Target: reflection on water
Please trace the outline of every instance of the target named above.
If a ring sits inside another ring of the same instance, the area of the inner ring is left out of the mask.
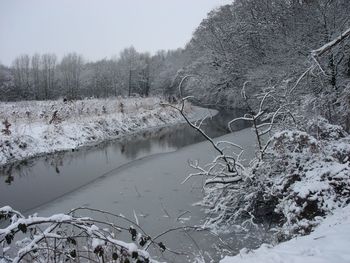
[[[89,183],[121,166],[134,160],[155,154],[173,151],[191,144],[203,141],[202,136],[191,128],[186,124],[182,124],[174,126],[151,130],[143,132],[115,141],[110,141],[91,147],[86,147],[76,151],[53,154],[6,166],[0,170],[0,206],[9,205],[21,211],[27,211],[50,201]],[[205,121],[203,127],[207,134],[212,137],[216,137],[228,133],[227,122],[233,118],[241,115],[240,112],[221,112],[212,118]],[[246,123],[237,123],[234,129],[239,130],[246,127]]]

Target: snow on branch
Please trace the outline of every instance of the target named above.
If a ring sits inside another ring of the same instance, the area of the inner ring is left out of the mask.
[[[350,36],[350,28],[348,29],[342,33],[341,34],[340,36],[331,41],[327,43],[323,46],[317,49],[312,51],[311,53],[313,57],[319,57],[321,56],[328,51],[338,44],[343,41]]]
[[[50,259],[54,262],[63,262],[69,260],[75,260],[86,259],[93,262],[102,260],[102,262],[119,259],[123,262],[134,259],[138,262],[156,262],[151,260],[149,254],[142,248],[147,242],[154,243],[148,235],[139,234],[133,226],[128,229],[124,227],[118,226],[113,223],[105,222],[87,217],[78,217],[67,214],[58,214],[47,217],[43,217],[33,216],[25,217],[18,212],[7,206],[0,209],[0,219],[10,223],[6,228],[0,229],[0,244],[3,249],[0,258],[5,262],[10,262],[15,263],[23,261],[40,262]],[[123,230],[127,230],[131,234],[131,238],[133,242],[129,243],[115,239],[116,234]],[[100,210],[96,210],[103,214],[104,212]]]
[[[227,156],[224,151],[224,150],[219,146],[225,142],[216,142],[209,136],[206,133],[201,127],[203,123],[206,118],[205,118],[198,123],[193,122],[189,120],[184,111],[185,105],[187,101],[194,97],[190,96],[182,97],[180,101],[179,105],[175,105],[164,103],[164,105],[171,107],[177,110],[189,125],[203,136],[213,147],[217,151],[219,155],[221,160],[224,161],[219,165],[224,164],[226,167],[228,172],[231,176],[235,176],[239,174],[237,167],[244,167],[239,164],[237,166],[237,161],[235,157],[231,156]],[[183,92],[182,91],[182,86],[184,82],[187,78],[195,77],[191,75],[186,75],[188,76],[183,77],[179,84],[178,88],[179,90],[179,94],[182,96]],[[231,144],[226,142],[227,145],[230,145],[239,149],[242,150],[242,147],[231,143]],[[199,174],[208,175],[210,173],[201,171],[202,172]],[[187,181],[192,175],[189,177],[184,180]],[[238,156],[240,154],[235,154]]]
[[[64,262],[68,261],[81,262],[138,262],[142,263],[157,262],[151,258],[147,251],[150,246],[154,247],[162,252],[166,251],[182,256],[184,252],[175,251],[165,246],[162,242],[158,241],[161,237],[167,233],[178,230],[187,231],[201,231],[205,228],[186,226],[179,228],[166,230],[167,232],[159,234],[153,238],[142,229],[138,224],[123,216],[97,209],[83,207],[74,209],[67,214],[58,214],[47,217],[40,217],[35,215],[26,217],[17,211],[8,206],[0,208],[0,222],[3,227],[7,223],[7,227],[0,229],[0,262],[4,263],[33,262]],[[80,217],[75,214],[81,211],[98,213],[101,216],[117,219],[120,224],[100,220],[89,217]],[[115,238],[123,231],[128,232],[132,242],[125,242]],[[134,213],[135,220],[138,221],[135,211]]]
[[[83,207],[73,209],[67,214],[57,214],[47,217],[41,217],[34,215],[26,217],[17,211],[8,206],[0,208],[0,226],[8,225],[4,228],[0,229],[0,263],[7,263],[30,262],[36,263],[43,262],[130,262],[146,263],[151,262],[158,262],[151,258],[148,251],[150,247],[157,250],[177,255],[181,255],[190,256],[191,252],[176,251],[166,246],[161,240],[164,235],[176,231],[182,231],[186,234],[191,231],[209,231],[207,228],[195,226],[184,226],[168,229],[151,237],[138,223],[138,218],[133,210],[136,223],[132,220],[125,217],[125,216],[98,209]],[[84,216],[76,216],[81,212],[90,214],[94,213],[100,218],[108,218],[108,221]],[[122,232],[129,234],[131,242],[127,242],[117,239]]]
[[[237,177],[226,178],[228,177],[223,177],[211,179],[206,180],[205,184],[207,185],[212,184],[230,184],[238,182],[242,180],[243,179],[239,176],[235,176]]]

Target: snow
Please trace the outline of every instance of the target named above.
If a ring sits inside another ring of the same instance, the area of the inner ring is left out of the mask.
[[[93,250],[97,247],[106,245],[106,239],[110,243],[125,250],[127,254],[131,255],[132,252],[136,252],[145,258],[149,258],[149,253],[138,248],[138,246],[134,243],[128,243],[111,237],[112,233],[100,231],[99,227],[91,223],[94,219],[80,217],[76,217],[64,214],[55,214],[49,217],[42,217],[32,216],[16,218],[12,217],[11,220],[6,228],[0,230],[0,238],[4,244],[4,236],[9,245],[14,243],[7,241],[7,235],[12,235],[11,241],[17,232],[21,231],[25,234],[28,230],[22,231],[21,225],[33,227],[40,232],[32,234],[31,239],[25,236],[19,237],[20,239],[15,242],[16,249],[18,250],[13,259],[9,259],[9,262],[20,262],[23,256],[35,248],[45,249],[45,245],[43,248],[39,243],[45,238],[59,238],[57,239],[67,238],[67,234],[72,234],[59,223],[66,223],[76,227],[86,233],[91,239],[91,243]],[[15,211],[4,206],[4,209],[0,208],[1,212]],[[12,248],[10,247],[4,247],[0,253],[4,253]],[[49,247],[52,245],[45,239],[45,244]],[[32,262],[40,262],[40,259],[37,259]],[[43,227],[46,227],[43,231]]]
[[[317,49],[312,51],[311,53],[314,57],[322,55],[325,52],[330,49],[337,44],[348,37],[349,37],[350,33],[350,28],[348,28],[348,29],[343,32],[342,32],[340,36],[327,43],[321,47]]]
[[[313,170],[305,172],[305,179],[301,181],[294,183],[293,190],[299,197],[303,198],[307,197],[313,193],[316,193],[330,189],[331,189],[331,181],[321,181],[320,175],[327,174],[334,179],[342,179],[342,171],[348,171],[348,167],[349,167],[348,163],[343,164],[335,163],[327,164],[329,163],[320,163],[320,167],[317,167]]]
[[[19,224],[24,224],[29,225],[34,223],[37,222],[45,223],[46,222],[56,222],[58,223],[71,221],[72,217],[64,214],[55,214],[49,217],[39,217],[35,216],[27,218],[28,219],[22,218],[17,219],[19,220],[13,220],[11,221],[15,221],[6,228],[2,229],[0,229],[0,235],[5,235],[10,233],[17,228]],[[0,210],[2,210],[1,207]]]
[[[6,135],[3,131],[0,137],[0,166],[12,162],[59,151],[72,150],[84,146],[96,144],[105,140],[114,139],[147,129],[180,123],[185,121],[180,114],[173,108],[160,105],[162,99],[155,97],[148,98],[131,98],[87,99],[73,102],[53,101],[27,101],[7,103],[0,103],[0,121],[8,120],[11,125],[9,129],[12,134]],[[209,111],[187,104],[186,111],[192,119],[202,118]],[[0,125],[1,130],[5,128],[4,124]],[[53,116],[57,110],[57,117]]]
[[[0,208],[0,211],[4,213],[8,213],[13,211],[13,209],[9,206],[4,206]]]
[[[100,239],[94,238],[92,239],[92,243],[91,245],[94,250],[96,247],[104,245],[104,241]]]
[[[350,205],[342,209],[335,210],[334,214],[329,216],[308,236],[297,237],[273,247],[269,245],[263,245],[258,249],[254,251],[242,250],[239,255],[232,257],[226,257],[219,262],[222,263],[300,263],[331,263],[335,262],[340,263],[350,263],[350,237]]]

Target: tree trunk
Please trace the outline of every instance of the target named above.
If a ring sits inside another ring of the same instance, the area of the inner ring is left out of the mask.
[[[129,81],[128,94],[129,98],[131,95],[131,78],[132,80],[131,75],[131,68],[129,71]]]

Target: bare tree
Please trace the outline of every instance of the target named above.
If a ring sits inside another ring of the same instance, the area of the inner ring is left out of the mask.
[[[70,53],[68,54],[62,58],[62,60],[60,64],[60,69],[62,76],[62,84],[63,88],[65,88],[67,92],[67,96],[71,99],[77,99],[81,86],[81,75],[83,67],[83,58],[82,56],[75,53]]]
[[[31,59],[31,71],[33,87],[35,94],[35,98],[37,101],[40,97],[41,99],[41,77],[40,79],[41,73],[41,59],[39,54],[34,54]]]
[[[42,71],[43,87],[44,97],[46,100],[50,98],[50,93],[53,93],[55,82],[55,76],[56,64],[57,58],[55,54],[43,54],[41,58],[42,67]]]
[[[15,84],[20,93],[22,98],[26,99],[30,98],[30,96],[32,93],[31,87],[30,72],[30,59],[28,55],[21,55],[15,59],[13,63],[14,77]]]

